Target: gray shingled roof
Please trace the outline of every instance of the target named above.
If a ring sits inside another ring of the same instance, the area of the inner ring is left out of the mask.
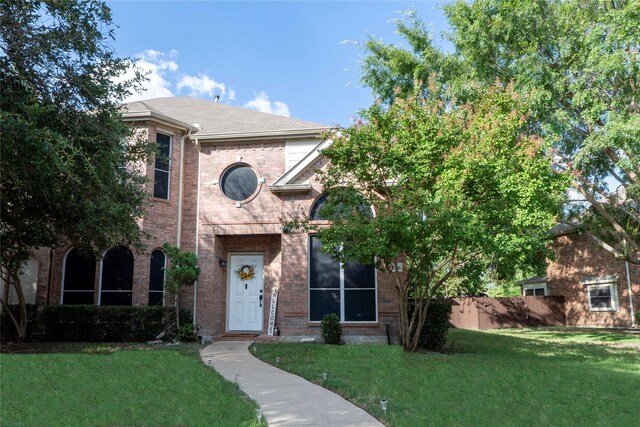
[[[125,105],[124,116],[138,112],[152,111],[189,124],[198,124],[201,129],[197,136],[214,135],[227,135],[251,133],[271,133],[276,132],[285,133],[289,131],[311,131],[328,128],[326,126],[316,123],[270,114],[258,112],[250,109],[232,106],[203,99],[188,97],[168,97],[132,102]]]

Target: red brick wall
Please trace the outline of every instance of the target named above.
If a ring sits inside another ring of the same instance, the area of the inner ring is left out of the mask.
[[[608,252],[598,246],[586,236],[574,234],[557,237],[554,241],[553,247],[556,259],[547,267],[550,295],[563,295],[565,299],[565,306],[567,325],[572,326],[586,326],[629,327],[631,323],[627,277],[624,262],[617,260]],[[590,311],[586,286],[581,283],[585,278],[595,276],[610,276],[617,275],[617,287],[619,310],[605,312]],[[640,303],[640,266],[630,265],[630,272],[634,308],[637,312]]]

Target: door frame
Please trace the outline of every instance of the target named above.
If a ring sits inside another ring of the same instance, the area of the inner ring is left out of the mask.
[[[266,303],[265,282],[265,276],[264,272],[265,266],[265,252],[227,252],[227,268],[226,289],[227,297],[226,295],[225,322],[225,332],[242,332],[242,333],[257,332],[264,333],[264,315],[265,311],[264,308]],[[261,319],[261,324],[262,326],[260,330],[248,330],[244,331],[230,330],[229,327],[230,310],[231,306],[230,302],[231,298],[231,276],[232,272],[231,263],[231,257],[236,255],[241,256],[261,256],[263,261],[262,266],[262,289],[263,295]]]

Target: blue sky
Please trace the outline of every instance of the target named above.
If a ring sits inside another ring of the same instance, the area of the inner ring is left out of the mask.
[[[151,80],[147,84],[147,91],[134,97],[140,99],[177,95],[189,95],[212,99],[215,94],[221,95],[221,102],[330,125],[349,125],[357,110],[369,106],[373,101],[370,91],[359,84],[360,64],[363,52],[357,45],[372,35],[389,43],[402,43],[391,20],[401,18],[401,12],[414,7],[427,25],[431,23],[435,36],[448,29],[441,7],[442,2],[428,1],[415,2],[393,1],[260,1],[256,2],[186,1],[108,1],[117,29],[113,46],[118,56],[137,57],[141,67],[149,71]]]

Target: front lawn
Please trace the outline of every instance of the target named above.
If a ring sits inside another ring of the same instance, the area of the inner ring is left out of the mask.
[[[41,345],[36,351],[55,351],[47,353],[0,354],[1,383],[0,388],[0,426],[78,426],[82,425],[103,426],[249,426],[255,424],[255,404],[219,376],[214,370],[203,365],[199,359],[197,346],[150,348],[143,346],[124,348],[120,345],[104,345],[56,344],[54,348],[50,345]]]
[[[280,367],[333,390],[362,407],[389,426],[443,425],[449,426],[542,425],[598,425],[627,426],[638,425],[638,402],[640,398],[640,352],[633,348],[616,348],[595,343],[634,343],[638,339],[630,335],[575,335],[561,330],[541,331],[479,331],[450,330],[449,354],[417,353],[404,353],[399,346],[375,345],[353,345],[333,346],[316,344],[262,343],[257,345],[257,356],[275,365],[275,358],[280,357]],[[381,399],[388,399],[388,412],[385,419],[379,403]],[[329,375],[326,381],[321,380],[322,371]]]

